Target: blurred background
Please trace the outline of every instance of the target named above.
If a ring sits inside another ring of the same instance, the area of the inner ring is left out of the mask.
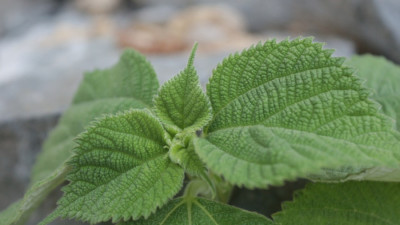
[[[336,49],[335,55],[348,57],[354,54],[370,53],[383,56],[400,64],[400,0],[185,0],[0,0],[0,194],[0,210],[22,196],[29,181],[30,169],[43,140],[51,128],[55,126],[61,112],[67,108],[84,72],[109,67],[117,61],[122,50],[126,48],[134,48],[146,55],[154,66],[161,82],[165,82],[184,68],[190,49],[196,40],[199,44],[199,49],[195,61],[202,84],[205,85],[217,63],[230,54],[257,43],[274,38],[278,40],[300,36],[314,36],[316,41],[325,42],[327,47]],[[244,196],[236,197],[236,204],[240,205],[241,198],[251,199],[256,209],[257,202],[265,205],[269,198],[278,201],[290,198],[287,192],[271,189],[267,200],[260,198],[257,192],[249,192]],[[31,224],[36,224],[39,218],[55,205],[53,200],[42,205],[40,212],[34,215]],[[270,211],[260,211],[267,215],[279,209],[271,205]],[[288,186],[289,190],[297,188],[299,184]],[[60,195],[56,192],[54,199]]]

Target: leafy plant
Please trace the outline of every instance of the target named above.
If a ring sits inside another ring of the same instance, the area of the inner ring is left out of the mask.
[[[122,225],[166,224],[308,224],[397,224],[400,219],[400,163],[400,134],[389,117],[399,118],[399,100],[400,69],[383,59],[370,56],[356,57],[344,63],[345,59],[332,57],[333,50],[324,50],[322,44],[312,42],[311,38],[280,41],[268,41],[228,57],[214,70],[205,94],[202,90],[193,63],[197,44],[193,49],[186,68],[160,88],[151,65],[138,53],[132,50],[124,52],[119,63],[110,69],[86,74],[70,108],[62,117],[59,124],[47,140],[33,172],[32,185],[23,198],[0,214],[1,224],[22,224],[47,194],[66,178],[70,183],[63,188],[64,196],[59,200],[57,209],[40,224],[47,224],[59,217],[86,221],[93,224],[108,221]],[[251,188],[267,188],[271,185],[282,185],[285,181],[308,177],[313,182],[296,194],[293,203],[284,203],[282,211],[270,218],[227,205],[233,186]],[[378,104],[370,99],[370,91],[363,86],[358,76],[366,78],[368,87],[375,91],[374,97],[383,107],[383,113],[378,110]],[[350,65],[358,69],[357,76]],[[185,173],[188,183],[184,185]]]

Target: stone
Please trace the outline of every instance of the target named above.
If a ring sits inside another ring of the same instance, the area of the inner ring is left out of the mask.
[[[126,48],[128,47],[133,48],[143,53],[151,54],[160,53],[170,53],[179,52],[184,50],[188,48],[188,44],[182,41],[181,34],[172,31],[165,28],[164,26],[156,24],[148,24],[142,23],[133,25],[128,29],[123,30],[119,33],[118,38],[118,42],[121,47]]]
[[[222,5],[209,5],[189,7],[178,12],[164,21],[157,23],[152,22],[151,16],[149,20],[143,17],[139,17],[144,21],[133,21],[133,25],[119,34],[119,44],[124,47],[131,47],[146,53],[167,53],[180,52],[184,50],[189,50],[195,41],[199,43],[199,52],[206,52],[208,53],[233,50],[240,50],[253,44],[258,42],[263,37],[247,33],[244,21],[240,13],[236,10],[228,5],[220,4]],[[152,7],[149,9],[144,9],[145,12],[152,11]]]
[[[46,137],[50,129],[54,127],[58,119],[59,115],[46,115],[39,118],[34,118],[23,120],[0,122],[0,144],[1,148],[0,167],[0,194],[0,211],[6,208],[8,205],[22,197],[29,183],[30,177],[30,172],[37,154],[41,149],[41,144]]]
[[[160,4],[153,5],[142,8],[134,12],[134,21],[139,21],[144,23],[153,24],[165,24],[167,20],[168,21],[178,12],[180,8],[176,6],[173,6],[168,4],[164,4],[160,3]]]
[[[96,14],[106,14],[111,12],[117,8],[121,3],[121,0],[75,0],[75,5],[78,9],[83,11],[87,13],[95,15]]]
[[[48,16],[55,12],[59,10],[59,2],[52,0],[0,0],[0,37],[5,36],[11,33],[15,32],[16,29],[27,29],[32,25],[44,18],[42,17]]]
[[[218,3],[225,3],[236,9],[242,13],[247,29],[253,32],[263,32],[273,30],[287,31],[295,35],[339,35],[344,38],[355,42],[358,50],[362,52],[368,52],[384,55],[400,64],[400,26],[397,25],[400,18],[400,1],[396,0],[347,0],[335,1],[301,0],[296,1],[288,0],[268,0],[270,1],[257,0],[237,1],[223,0]],[[161,3],[175,6],[184,5],[191,5],[212,4],[216,1],[208,0],[199,0],[191,4],[184,0],[147,0],[146,3],[149,7]]]

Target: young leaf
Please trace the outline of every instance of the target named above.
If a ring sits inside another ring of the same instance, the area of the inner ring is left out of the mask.
[[[75,96],[74,101],[70,108],[63,114],[57,126],[51,133],[49,137],[46,141],[35,165],[34,166],[30,188],[25,195],[20,204],[15,204],[5,212],[0,213],[1,218],[6,214],[13,218],[4,223],[7,225],[14,224],[21,224],[42,201],[48,193],[60,184],[61,184],[65,177],[65,173],[56,173],[64,170],[64,163],[71,155],[71,151],[76,145],[73,140],[93,119],[107,113],[114,113],[133,108],[150,108],[152,104],[152,98],[156,93],[159,86],[156,75],[151,65],[147,62],[143,56],[136,52],[131,51],[125,51],[120,60],[113,68],[107,70],[97,71],[86,74]],[[44,186],[48,188],[35,188]],[[29,199],[28,203],[25,199]]]
[[[263,225],[274,224],[270,220],[263,216],[256,213],[250,212],[231,206],[202,198],[177,198],[170,202],[146,220],[142,219],[135,221],[125,222],[118,225],[207,225],[231,225],[235,224],[242,225]]]
[[[318,183],[310,184],[303,190],[297,193],[293,202],[284,203],[282,212],[273,215],[274,220],[277,224],[288,225],[292,224],[301,225],[315,225],[328,224],[353,225],[398,224],[400,220],[400,183],[372,182],[353,182],[330,184]]]
[[[308,38],[282,42],[268,41],[225,59],[215,70],[207,89],[213,109],[214,116],[206,131],[207,137],[195,140],[195,151],[211,170],[223,176],[232,183],[249,187],[261,187],[282,184],[284,180],[307,176],[312,173],[318,173],[321,168],[338,168],[350,165],[356,171],[377,166],[398,168],[400,163],[400,134],[394,131],[387,117],[379,113],[375,104],[368,99],[369,92],[362,87],[358,78],[352,75],[352,69],[342,65],[344,59],[331,57],[332,50],[323,50],[321,45]]]
[[[156,114],[166,126],[166,130],[172,130],[173,134],[185,129],[189,129],[194,130],[199,129],[206,125],[211,118],[211,107],[208,99],[201,89],[197,73],[193,65],[194,58],[197,45],[195,45],[190,56],[187,67],[179,74],[164,84],[160,90],[154,101]]]
[[[146,218],[159,207],[164,204],[178,192],[182,185],[184,174],[183,169],[169,160],[165,140],[165,132],[160,122],[147,111],[143,110],[133,110],[116,116],[108,116],[99,121],[80,136],[76,153],[71,162],[75,169],[67,176],[71,183],[63,189],[65,195],[60,199],[58,209],[40,224],[46,224],[60,216],[96,223],[112,219],[113,222],[131,219]]]
[[[365,85],[373,90],[372,98],[381,104],[383,112],[392,118],[396,119],[397,123],[397,130],[400,130],[400,89],[398,86],[400,83],[400,66],[396,65],[382,57],[380,57],[369,55],[365,55],[361,56],[354,56],[349,60],[346,63],[351,66],[355,67],[357,70],[355,74],[366,80]]]

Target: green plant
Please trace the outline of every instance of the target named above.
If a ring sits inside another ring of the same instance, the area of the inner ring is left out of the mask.
[[[159,88],[155,73],[150,64],[136,51],[126,51],[116,65],[110,69],[87,74],[77,92],[72,104],[46,142],[34,170],[31,186],[23,199],[13,204],[0,215],[0,224],[21,224],[50,191],[67,179],[70,183],[63,188],[64,196],[59,200],[57,209],[40,224],[46,224],[59,217],[87,221],[93,224],[109,220],[120,225],[153,224],[292,224],[296,225],[331,224],[399,224],[400,218],[400,135],[388,116],[399,118],[399,100],[400,68],[382,59],[370,56],[356,57],[344,63],[345,59],[332,57],[333,50],[324,50],[321,43],[313,43],[311,38],[280,41],[268,41],[226,58],[213,72],[205,94],[201,88],[193,63],[196,45],[193,50],[186,67],[182,72]],[[266,188],[271,185],[278,185],[297,178],[307,178],[314,181],[298,192],[293,202],[284,204],[282,211],[274,215],[272,220],[260,215],[227,205],[233,185],[249,188]],[[366,85],[375,90],[375,100],[382,104],[385,115],[380,112],[376,103],[369,99],[370,92],[363,85],[350,66],[358,67],[359,75],[368,79]],[[186,172],[188,181],[181,196],[175,197],[182,188]]]

